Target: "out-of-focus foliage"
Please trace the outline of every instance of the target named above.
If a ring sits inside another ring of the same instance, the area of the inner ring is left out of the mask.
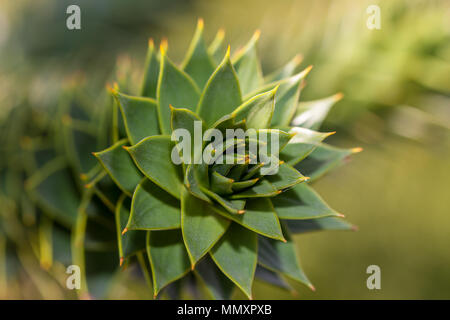
[[[404,106],[419,108],[422,112],[411,116],[409,111],[400,110],[405,121],[411,117],[420,121],[426,126],[431,125],[448,130],[450,121],[449,107],[450,81],[450,5],[446,0],[378,1],[332,1],[328,0],[308,1],[246,1],[244,5],[239,0],[217,3],[198,1],[199,7],[195,13],[209,18],[230,30],[249,30],[259,27],[265,36],[261,40],[263,64],[269,68],[286,61],[298,51],[304,55],[304,65],[314,64],[315,72],[308,81],[311,87],[304,90],[302,100],[316,99],[324,94],[343,93],[346,98],[333,109],[328,119],[330,127],[337,125],[358,138],[368,142],[377,142],[380,138],[380,133],[391,131],[404,135],[397,127],[383,121],[394,115]],[[380,6],[381,30],[369,30],[366,25],[369,15],[366,10],[371,4]],[[421,139],[429,133],[417,132],[409,138]],[[242,14],[230,19],[238,7]],[[238,33],[237,38],[245,36]],[[244,14],[251,11],[252,15]]]
[[[271,70],[299,51],[305,56],[302,67],[313,63],[314,69],[302,94],[301,102],[340,92],[346,94],[331,113],[325,124],[329,128],[340,127],[340,134],[329,138],[343,146],[355,145],[354,139],[368,143],[363,154],[337,174],[329,175],[317,184],[318,191],[360,227],[359,233],[296,237],[301,253],[305,258],[304,268],[318,289],[315,294],[294,285],[299,292],[298,298],[449,298],[449,264],[446,244],[450,242],[447,193],[450,188],[448,174],[449,80],[449,4],[447,0],[381,0],[377,1],[329,0],[301,1],[288,0],[272,1],[258,0],[194,1],[100,1],[18,0],[0,2],[0,116],[9,127],[18,125],[14,115],[25,109],[26,118],[40,122],[43,109],[56,111],[65,77],[81,68],[89,75],[89,97],[95,97],[111,73],[112,63],[125,47],[133,59],[122,56],[122,67],[144,56],[146,37],[151,36],[158,40],[165,36],[171,39],[170,55],[180,60],[193,30],[192,23],[199,16],[204,17],[213,31],[221,26],[227,29],[227,40],[233,45],[243,43],[256,28],[261,29],[260,51],[264,70]],[[4,195],[21,194],[24,168],[17,160],[29,157],[21,148],[27,144],[29,133],[16,135],[15,156],[0,158],[0,170],[12,162],[17,169],[7,174],[9,182],[2,187],[0,229],[5,230],[0,237],[0,296],[8,298],[60,298],[68,294],[62,278],[56,281],[40,268],[41,256],[39,248],[30,246],[40,236],[39,219],[24,218]],[[136,284],[135,270],[123,273],[126,283],[118,281],[110,291],[113,297],[150,298],[140,275]],[[82,31],[68,31],[65,27],[65,9],[68,4],[80,4],[82,11]],[[377,292],[366,289],[366,267],[371,264],[379,264],[382,271],[382,290]],[[381,30],[368,30],[366,8],[374,3],[381,7]],[[271,298],[276,289],[263,285],[256,285],[254,298]],[[389,131],[423,143],[419,144],[390,136]],[[139,64],[130,77],[140,78]],[[293,298],[281,291],[276,291],[279,298]],[[348,131],[347,139],[343,139],[342,131]],[[206,33],[207,41],[215,35]],[[333,265],[333,269],[323,267]]]

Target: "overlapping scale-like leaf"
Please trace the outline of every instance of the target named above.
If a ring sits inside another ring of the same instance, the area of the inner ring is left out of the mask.
[[[138,183],[142,180],[143,175],[136,167],[128,152],[122,147],[127,145],[128,141],[125,139],[119,141],[107,149],[103,151],[95,153],[94,154],[120,189],[128,195],[131,196]]]
[[[213,211],[210,204],[193,196],[186,190],[182,193],[181,206],[181,225],[184,242],[186,246],[192,266],[194,266],[200,258],[206,254],[220,238],[227,229],[230,223],[230,221],[218,215],[211,214]]]
[[[122,230],[124,230],[127,224],[129,219],[131,202],[129,198],[128,199],[124,193],[120,198],[116,206],[115,218],[116,224],[118,243],[119,254],[120,260],[121,265],[125,259],[141,251],[145,250],[146,246],[145,236],[145,232],[135,231],[129,231],[122,235]]]
[[[169,136],[153,136],[145,139],[133,146],[125,148],[132,157],[136,165],[142,173],[160,187],[170,194],[179,199],[180,198],[183,185],[183,174],[180,166],[173,163],[172,158],[174,145]]]
[[[339,214],[329,207],[323,200],[311,187],[304,183],[301,183],[273,198],[272,202],[280,219],[309,219],[330,216],[339,216]]]
[[[215,264],[210,257],[204,257],[198,264],[194,272],[199,278],[213,299],[221,300],[225,300],[230,299],[235,286],[231,280],[229,280]]]
[[[202,19],[199,19],[196,31],[186,55],[185,59],[182,65],[183,70],[192,77],[192,78],[197,84],[199,88],[203,88],[215,68],[213,61],[210,55],[209,55],[207,47],[203,37],[203,32],[204,24]]]
[[[150,39],[148,43],[148,47],[145,65],[144,70],[144,78],[142,83],[141,94],[143,96],[152,98],[156,98],[156,93],[159,73],[160,63],[157,56],[155,48],[153,39]]]
[[[255,233],[243,228],[236,223],[232,223],[226,233],[212,249],[211,248],[210,254],[215,263],[226,276],[230,279],[250,298],[252,297],[252,287],[257,261],[257,238]]]
[[[312,287],[312,285],[304,273],[300,266],[296,253],[295,245],[290,237],[286,236],[287,241],[285,242],[275,241],[267,238],[259,237],[258,242],[258,263],[268,269],[282,274],[292,279],[300,282]]]
[[[337,102],[342,99],[343,95],[339,93],[329,97],[322,99],[312,101],[304,102],[300,102],[297,107],[295,115],[292,121],[292,125],[310,129],[315,130],[319,129],[322,123],[328,114],[332,106]]]
[[[160,133],[157,115],[157,104],[155,100],[150,98],[136,97],[123,94],[112,89],[113,94],[119,105],[128,138],[131,144],[136,144],[144,138],[155,135]]]
[[[159,123],[162,134],[170,134],[170,119],[171,115],[170,106],[181,108],[186,108],[190,110],[195,110],[199,99],[200,90],[189,75],[179,69],[167,56],[162,49],[161,56],[160,73],[159,75],[157,91],[157,106]]]
[[[312,153],[302,161],[295,165],[296,170],[297,169],[309,177],[313,181],[317,179],[339,165],[343,164],[345,160],[352,154],[360,152],[363,149],[359,148],[344,149],[335,147],[322,143],[323,144],[318,145]]]
[[[205,122],[208,127],[210,127],[218,120],[224,116],[233,112],[242,102],[241,90],[237,76],[230,59],[230,52],[229,48],[223,60],[211,76],[206,85],[201,96],[197,109],[197,113]]]
[[[226,212],[222,209],[214,208],[215,212],[233,221],[254,232],[274,239],[283,240],[283,236],[278,218],[269,200],[265,199],[258,199],[254,200],[248,200],[245,213],[237,215]]]
[[[179,228],[181,225],[181,219],[180,204],[178,200],[146,178],[137,186],[133,195],[130,214],[128,222],[126,226],[126,230],[162,230]]]
[[[233,64],[236,70],[237,75],[239,79],[240,86],[243,96],[255,90],[264,83],[261,65],[258,57],[257,50],[257,43],[260,36],[260,32],[258,29],[255,33],[247,45],[240,50],[233,58]]]
[[[281,158],[285,161],[291,165],[294,165],[301,161],[313,151],[319,143],[335,132],[325,133],[318,132],[304,128],[298,127],[292,127],[289,132],[295,134],[286,146],[281,152],[280,158]]]
[[[189,272],[190,268],[189,258],[184,245],[181,232],[180,230],[168,230],[166,231],[149,231],[147,234],[147,253],[149,257],[152,271],[153,285],[154,295],[156,296],[162,288],[179,279]]]

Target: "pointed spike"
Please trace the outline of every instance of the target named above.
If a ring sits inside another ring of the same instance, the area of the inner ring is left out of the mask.
[[[164,56],[165,55],[168,48],[168,42],[167,38],[163,38],[160,43],[160,52],[161,56]]]
[[[121,267],[123,265],[124,259],[123,257],[120,257],[119,266]]]
[[[254,41],[258,41],[260,37],[261,33],[262,32],[258,29],[256,30],[255,31],[253,35],[253,39]]]
[[[341,218],[345,218],[345,215],[340,213],[339,214],[338,212],[337,217]]]
[[[225,31],[224,28],[220,28],[217,33],[217,37],[221,39],[223,39],[225,35]]]
[[[293,60],[295,64],[300,64],[300,63],[303,59],[303,55],[299,54],[295,55],[297,56],[294,56]]]
[[[362,149],[364,148],[358,147],[354,148],[352,148],[351,151],[353,153],[358,153],[364,150]]]
[[[126,228],[122,231],[122,235],[124,235],[128,230],[128,228]]]
[[[225,53],[225,59],[229,60],[230,58],[230,54],[231,48],[229,44],[227,47],[226,55]]]
[[[336,102],[340,100],[344,97],[344,94],[341,92],[338,93],[333,96],[333,97]]]
[[[271,90],[272,94],[275,95],[278,90],[280,86],[280,84],[279,84],[277,85],[276,85],[274,89]]]
[[[310,65],[303,71],[305,74],[305,76],[312,70],[313,66],[314,65]]]
[[[328,137],[332,135],[336,134],[336,131],[331,132],[327,133],[326,137]]]
[[[316,288],[311,284],[309,284],[308,286],[314,293],[316,290]]]
[[[197,23],[197,27],[198,29],[203,30],[204,26],[204,22],[203,18],[199,18]]]
[[[107,82],[105,86],[107,90],[107,91],[111,93],[112,94],[116,93],[115,92],[114,88],[108,83]]]
[[[245,212],[245,210],[238,210],[238,212],[236,213],[240,214],[244,214]]]
[[[149,38],[148,41],[148,47],[152,48],[153,50],[154,46],[154,42],[153,38]]]

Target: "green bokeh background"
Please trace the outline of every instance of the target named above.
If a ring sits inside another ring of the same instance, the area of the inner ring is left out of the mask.
[[[138,70],[143,63],[148,38],[153,37],[157,43],[164,37],[169,38],[169,55],[179,62],[190,41],[198,17],[204,17],[207,39],[212,39],[217,29],[226,28],[226,39],[234,49],[245,43],[257,28],[261,30],[260,51],[264,69],[269,71],[284,63],[297,53],[304,54],[304,66],[315,65],[300,100],[317,99],[340,91],[345,95],[328,118],[325,129],[338,130],[330,142],[345,147],[362,146],[364,150],[343,167],[322,179],[316,185],[318,191],[332,207],[346,215],[347,219],[359,227],[358,232],[331,232],[301,235],[297,239],[303,268],[316,287],[316,293],[293,283],[298,293],[293,295],[269,286],[256,283],[254,298],[264,299],[450,299],[450,41],[450,2],[433,0],[343,1],[192,0],[188,1],[50,0],[20,0],[0,2],[0,115],[25,100],[38,109],[55,104],[62,80],[79,71],[96,83],[96,90],[102,90],[114,67],[117,57],[127,53]],[[126,286],[122,283],[110,293],[112,298],[151,298],[136,282]],[[82,30],[67,31],[65,10],[69,4],[79,4],[82,15]],[[381,30],[368,30],[366,8],[373,4],[379,5],[381,12]],[[381,290],[369,290],[366,285],[368,265],[378,265],[381,269]],[[17,287],[16,291],[27,290],[27,283]],[[5,298],[22,296],[9,291]]]

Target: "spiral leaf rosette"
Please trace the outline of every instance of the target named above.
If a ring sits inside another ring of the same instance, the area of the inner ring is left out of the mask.
[[[317,131],[332,105],[341,98],[339,94],[324,99],[299,104],[299,96],[311,67],[296,73],[302,59],[296,57],[285,66],[264,76],[257,53],[258,31],[246,45],[231,56],[230,49],[223,46],[224,33],[220,31],[208,48],[203,37],[203,23],[200,19],[185,60],[178,66],[168,58],[166,41],[162,43],[158,52],[150,40],[140,97],[126,94],[119,85],[109,89],[120,109],[120,118],[125,128],[123,137],[116,132],[113,145],[95,154],[105,171],[123,193],[115,207],[121,265],[137,253],[147,253],[155,297],[168,285],[192,273],[213,299],[229,299],[236,285],[247,297],[252,298],[252,287],[255,277],[280,287],[290,289],[284,276],[314,288],[300,267],[292,235],[311,231],[353,228],[337,213],[309,185],[359,149],[342,149],[329,146],[322,141],[331,134]]]

